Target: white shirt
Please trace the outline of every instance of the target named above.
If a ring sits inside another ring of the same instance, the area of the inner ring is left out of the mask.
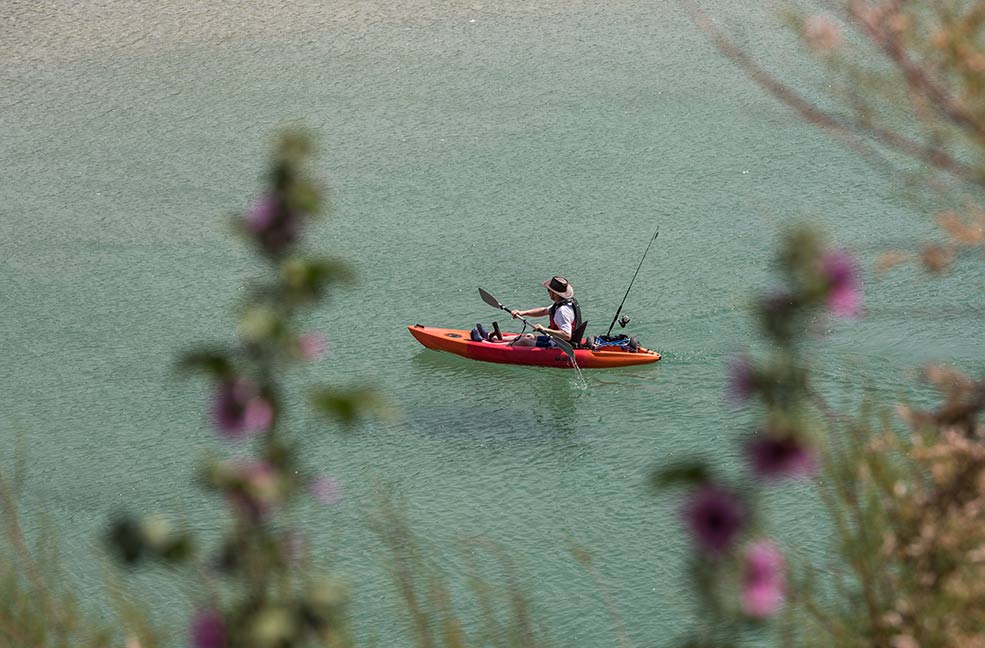
[[[565,304],[557,308],[554,319],[560,330],[561,330],[570,336],[572,333],[572,329],[575,318],[573,306]],[[550,323],[549,328],[554,328]]]

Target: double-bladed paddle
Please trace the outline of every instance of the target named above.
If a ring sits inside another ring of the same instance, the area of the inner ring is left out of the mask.
[[[576,363],[574,352],[573,348],[569,341],[547,329],[543,329],[542,332],[552,337],[559,348],[571,359],[572,363]],[[485,303],[495,308],[497,308],[512,314],[510,309],[504,306],[490,294],[480,287],[479,292],[480,296]],[[530,324],[530,322],[520,315],[516,317],[525,323]]]

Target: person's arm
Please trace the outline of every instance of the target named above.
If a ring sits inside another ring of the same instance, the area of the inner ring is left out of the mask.
[[[523,317],[542,317],[548,315],[550,308],[548,307],[542,307],[540,308],[536,308],[525,310],[515,310],[511,311],[512,318]]]
[[[553,334],[566,340],[570,341],[571,334],[562,330],[553,329],[546,327],[542,326],[539,324],[535,324],[533,327],[535,331],[548,333]]]

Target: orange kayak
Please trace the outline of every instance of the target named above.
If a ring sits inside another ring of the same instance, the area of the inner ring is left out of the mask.
[[[571,360],[560,349],[512,346],[508,343],[518,334],[504,334],[504,340],[475,342],[470,339],[469,331],[464,330],[429,327],[418,324],[407,328],[421,344],[430,349],[444,351],[475,360],[498,363],[566,368],[572,368]],[[577,364],[581,368],[610,368],[653,363],[661,360],[661,354],[641,347],[638,352],[628,352],[620,350],[602,350],[574,349]]]

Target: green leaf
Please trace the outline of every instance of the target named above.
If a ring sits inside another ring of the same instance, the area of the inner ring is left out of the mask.
[[[318,187],[310,182],[304,181],[300,181],[287,188],[285,198],[286,202],[290,209],[311,216],[317,214],[322,208],[324,201],[322,193]]]
[[[350,266],[342,260],[329,258],[307,259],[295,257],[286,260],[281,266],[280,271],[281,282],[287,293],[295,299],[305,301],[314,299],[323,295],[329,284],[352,283],[356,276]]]
[[[312,403],[321,413],[329,415],[343,423],[348,425],[370,416],[388,417],[393,409],[378,391],[370,387],[354,387],[343,389],[322,389],[314,393],[311,398]]]
[[[180,533],[169,539],[159,550],[162,559],[167,562],[176,563],[184,562],[190,558],[193,552],[193,545],[191,537],[184,533]]]
[[[654,470],[650,478],[651,486],[658,489],[684,485],[697,485],[708,481],[710,476],[708,468],[705,462],[698,460],[690,460]]]
[[[128,514],[117,514],[115,519],[111,524],[106,536],[106,542],[111,553],[118,559],[128,566],[133,566],[141,559],[146,549],[138,521]]]
[[[301,165],[307,162],[314,153],[314,139],[309,131],[303,128],[292,128],[281,131],[276,145],[275,160],[284,161],[294,165]]]
[[[183,354],[179,360],[178,367],[182,371],[202,372],[215,377],[225,377],[231,373],[232,366],[227,351],[220,349],[200,349]]]

